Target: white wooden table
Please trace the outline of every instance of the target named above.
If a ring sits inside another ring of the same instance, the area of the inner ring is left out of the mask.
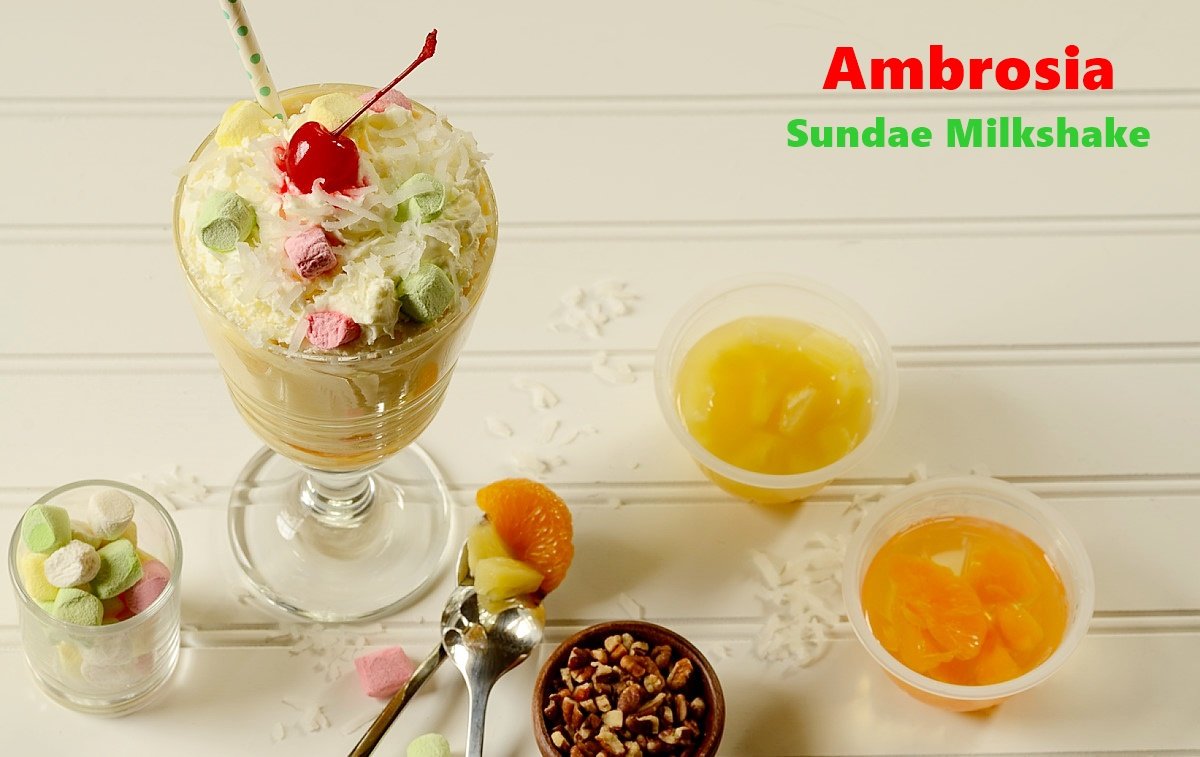
[[[490,152],[504,228],[493,282],[442,412],[422,440],[455,484],[461,535],[478,485],[510,473],[513,452],[542,449],[565,460],[546,477],[574,505],[579,553],[570,579],[549,604],[551,642],[590,622],[626,616],[631,599],[714,654],[730,708],[723,755],[1116,752],[1200,752],[1200,271],[1200,105],[1197,3],[1003,3],[656,2],[439,4],[258,0],[249,8],[279,84],[388,80],[433,25],[442,32],[438,58],[415,77],[408,93],[449,113]],[[224,529],[226,488],[258,443],[236,415],[186,302],[168,230],[175,173],[230,100],[246,96],[239,66],[213,2],[120,5],[21,3],[10,10],[0,49],[0,137],[4,145],[0,246],[7,282],[0,321],[0,525],[6,535],[30,500],[55,485],[85,477],[160,476],[177,464],[212,490],[176,513],[186,548],[183,659],[165,697],[146,711],[116,722],[67,713],[44,700],[25,674],[11,593],[0,591],[0,716],[9,754],[121,754],[342,755],[367,704],[349,679],[329,683],[311,655],[291,653],[281,620],[241,600]],[[884,679],[842,623],[828,655],[807,669],[784,675],[751,652],[763,615],[750,549],[785,558],[815,529],[836,534],[851,496],[901,483],[919,463],[936,475],[982,467],[1048,497],[1083,534],[1098,583],[1096,621],[1077,654],[1048,684],[981,717],[943,713],[912,701]],[[742,270],[808,274],[848,293],[874,314],[896,347],[902,378],[900,409],[884,446],[847,479],[799,509],[768,510],[733,501],[705,483],[662,423],[651,391],[652,350],[668,316],[697,290]],[[832,47],[852,43],[868,55],[916,55],[936,41],[963,55],[1052,56],[1068,43],[1114,60],[1117,88],[1113,93],[820,93]],[[908,124],[939,123],[948,115],[1019,114],[1094,122],[1109,114],[1152,129],[1148,150],[788,150],[786,121],[867,122],[878,113]],[[634,315],[612,322],[597,340],[546,328],[563,291],[608,277],[642,294]],[[380,753],[397,756],[412,735],[439,729],[461,750],[466,700],[456,671],[447,665],[401,719]],[[528,695],[537,664],[531,661],[500,683],[492,702],[487,753],[529,757]],[[449,578],[411,607],[379,625],[337,632],[425,653]],[[613,387],[591,374],[592,355],[600,349],[636,368],[637,382]],[[600,431],[559,450],[537,442],[547,416]],[[519,375],[546,383],[563,401],[549,413],[536,413],[510,383]],[[331,723],[310,734],[288,702],[322,706]],[[513,424],[512,440],[487,433],[487,415]]]

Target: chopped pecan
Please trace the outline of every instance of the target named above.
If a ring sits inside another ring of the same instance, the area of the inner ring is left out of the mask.
[[[686,658],[682,658],[673,665],[667,679],[668,686],[673,690],[677,690],[681,689],[686,685],[692,674],[693,668],[691,661]]]

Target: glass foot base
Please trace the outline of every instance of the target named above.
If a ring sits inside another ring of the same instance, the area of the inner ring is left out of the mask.
[[[445,556],[450,525],[450,497],[445,481],[431,458],[416,445],[410,445],[370,472],[373,493],[368,502],[350,517],[331,517],[305,504],[308,474],[294,463],[264,447],[244,468],[232,492],[229,510],[229,534],[235,557],[249,584],[269,603],[285,611],[317,622],[350,622],[388,615],[410,601],[435,578]]]

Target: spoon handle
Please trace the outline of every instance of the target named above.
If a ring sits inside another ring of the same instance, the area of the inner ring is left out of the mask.
[[[467,746],[465,757],[483,757],[484,731],[486,708],[492,685],[492,681],[480,680],[469,686],[469,720]]]
[[[441,664],[446,659],[447,654],[442,645],[438,644],[435,650],[427,656],[406,683],[388,702],[359,742],[347,757],[365,757],[372,754],[379,742],[395,720],[398,715],[417,691]]]

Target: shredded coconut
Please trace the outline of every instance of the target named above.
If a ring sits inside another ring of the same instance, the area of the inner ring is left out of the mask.
[[[485,419],[485,424],[489,432],[497,437],[504,438],[508,438],[513,436],[513,429],[505,422],[493,416],[490,416]]]
[[[176,463],[167,472],[159,474],[134,474],[129,477],[130,482],[154,497],[170,509],[181,509],[186,507],[203,505],[210,492],[208,488],[195,475],[185,472]]]
[[[527,392],[530,397],[531,406],[536,410],[546,410],[556,406],[559,402],[558,396],[542,383],[521,377],[514,379],[512,385],[514,389]]]
[[[756,639],[754,651],[763,660],[780,663],[786,668],[806,667],[822,657],[828,649],[829,633],[839,618],[840,578],[846,539],[818,533],[808,539],[793,559],[779,565],[763,552],[751,551],[751,561],[766,590],[759,594],[770,610]]]
[[[574,286],[565,291],[559,301],[559,306],[552,316],[549,325],[549,329],[560,332],[574,332],[593,339],[602,336],[604,327],[613,319],[625,316],[632,312],[632,303],[639,299],[639,295],[629,290],[624,282],[604,280],[587,287]]]
[[[591,370],[594,375],[609,384],[627,384],[636,382],[637,378],[630,365],[624,361],[610,359],[607,352],[601,351],[594,354],[591,363]]]

